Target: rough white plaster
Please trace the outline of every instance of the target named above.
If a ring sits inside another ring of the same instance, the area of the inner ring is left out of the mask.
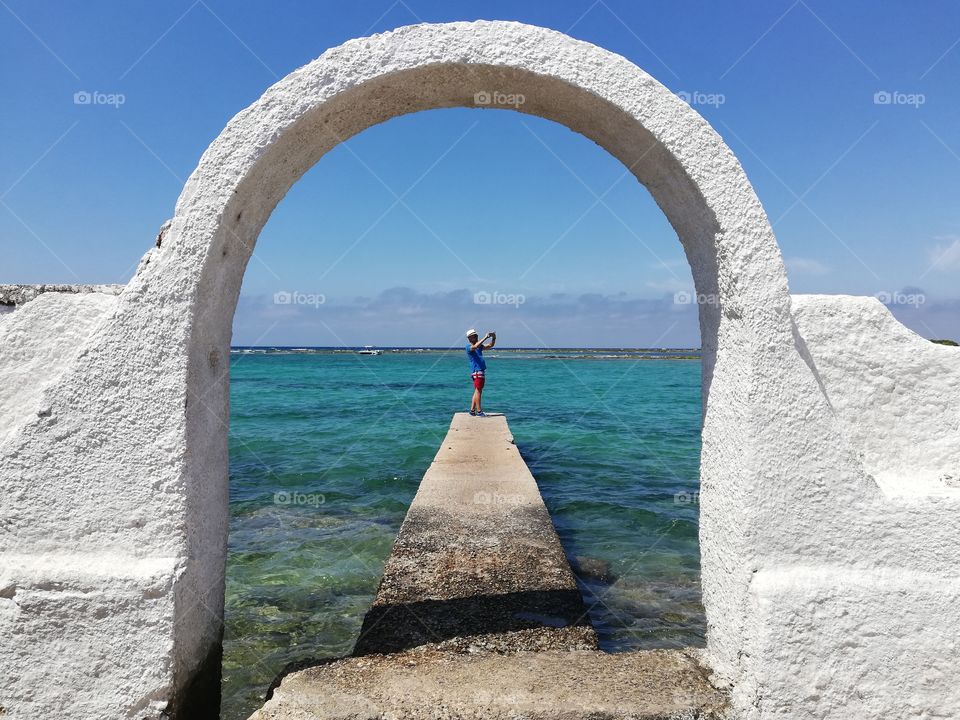
[[[956,632],[960,618],[960,578],[939,573],[930,574],[906,567],[886,568],[863,568],[814,565],[758,572],[751,586],[751,608],[757,630],[744,651],[765,658],[744,682],[756,690],[756,704],[741,716],[747,718],[789,718],[793,720],[848,718],[857,720],[922,718],[954,720],[960,707],[960,685],[956,682],[957,658],[960,654],[960,635]]]
[[[165,702],[185,717],[183,690],[217,649],[221,630],[227,509],[228,362],[231,322],[245,266],[262,226],[292,183],[340,141],[396,115],[439,107],[472,106],[478,91],[524,94],[520,111],[555,120],[590,138],[626,164],[664,210],[685,249],[699,293],[712,299],[701,307],[705,401],[701,474],[701,538],[703,589],[708,622],[707,658],[741,718],[766,718],[784,712],[776,693],[788,693],[798,662],[837,668],[837,683],[853,685],[853,664],[839,662],[843,640],[818,622],[816,597],[836,597],[839,609],[850,605],[840,578],[847,569],[922,572],[948,599],[955,598],[957,529],[940,497],[892,508],[861,463],[866,445],[849,429],[849,416],[833,406],[831,385],[871,360],[866,352],[828,373],[815,370],[836,345],[835,324],[856,325],[840,308],[835,319],[793,318],[783,264],[764,212],[735,157],[703,119],[654,79],[621,57],[556,32],[511,22],[420,25],[345,43],[280,81],[227,125],[188,180],[159,248],[150,251],[104,321],[89,330],[82,361],[73,363],[46,391],[48,414],[20,425],[0,446],[0,490],[4,495],[0,554],[4,566],[20,567],[1,593],[7,641],[0,652],[7,714],[16,718],[64,716],[71,692],[81,693],[90,717],[154,717]],[[870,632],[892,630],[898,621],[917,627],[934,620],[921,587],[910,604],[879,588],[863,606],[864,622],[841,624],[875,676],[872,717],[902,720],[902,677],[921,678],[925,650],[911,645],[904,665],[882,668]],[[792,696],[788,717],[849,717],[850,695]],[[929,694],[916,700],[930,716],[949,711],[960,717],[960,706],[934,677]],[[884,357],[890,377],[900,382],[904,347],[890,342]],[[791,591],[795,567],[816,567],[804,593]],[[921,441],[922,423],[906,422],[902,446]],[[79,632],[82,641],[57,642],[51,623],[62,633]],[[880,582],[867,571],[859,598]],[[59,567],[81,579],[62,583]],[[793,636],[832,639],[794,643]],[[68,498],[69,511],[50,512]],[[114,664],[103,662],[105,642]]]
[[[951,485],[960,457],[957,410],[960,400],[960,350],[936,345],[903,328],[877,299],[845,296],[792,296],[797,348],[807,363],[834,418],[834,438],[818,440],[813,417],[807,436],[790,440],[809,447],[805,481],[798,486],[779,485],[782,474],[771,467],[769,485],[756,491],[750,501],[767,509],[772,520],[758,526],[757,542],[767,553],[751,579],[739,677],[732,690],[734,704],[741,718],[960,718],[960,695],[955,682],[960,646],[956,630],[960,617],[960,497]],[[860,473],[827,474],[818,463],[832,444],[848,448]],[[770,501],[767,491],[779,496],[779,504]]]
[[[811,355],[815,371],[844,430],[861,459],[865,471],[890,484],[892,494],[913,494],[923,485],[934,491],[958,490],[947,485],[945,477],[960,477],[960,349],[931,343],[900,324],[880,301],[871,297],[799,295],[793,297],[794,317]]]
[[[18,312],[0,316],[0,425],[0,444],[17,426],[44,414],[46,408],[42,401],[43,391],[64,374],[82,353],[84,342],[96,327],[116,305],[117,296],[95,293],[79,294],[47,293],[21,307]]]
[[[177,558],[138,558],[135,554],[107,553],[38,553],[27,547],[21,552],[5,552],[0,565],[0,634],[4,639],[2,654],[2,701],[7,718],[158,718],[165,707],[170,690],[169,656],[171,652],[172,581],[177,575]],[[74,499],[64,493],[57,505],[46,510],[63,518],[74,509]]]

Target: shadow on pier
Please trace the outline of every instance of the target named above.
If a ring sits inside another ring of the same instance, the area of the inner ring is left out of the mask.
[[[575,646],[586,649],[596,646],[589,620],[578,589],[524,591],[494,595],[485,595],[374,606],[365,617],[353,655],[398,652],[429,643],[441,644],[457,638],[459,645],[489,646],[503,644],[493,639],[480,640],[486,636],[518,633],[522,631],[538,631],[525,634],[539,649]],[[511,644],[527,645],[517,637],[511,637]],[[578,628],[588,632],[576,632]]]

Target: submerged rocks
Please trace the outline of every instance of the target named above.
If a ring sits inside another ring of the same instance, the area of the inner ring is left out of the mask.
[[[574,556],[570,561],[574,574],[582,581],[594,582],[601,584],[611,584],[617,581],[617,576],[612,572],[610,562],[599,558],[584,556]]]

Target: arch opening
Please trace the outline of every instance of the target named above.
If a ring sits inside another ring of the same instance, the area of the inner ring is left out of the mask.
[[[468,396],[456,381],[454,391],[439,386],[464,377],[464,353],[393,354],[394,345],[383,341],[386,357],[374,361],[325,350],[304,352],[231,350],[232,408],[231,436],[242,441],[231,445],[231,485],[240,482],[247,493],[239,504],[232,493],[226,615],[224,702],[238,719],[236,693],[244,678],[251,679],[245,718],[284,663],[349,653],[365,611],[356,608],[373,600],[380,577],[374,569],[384,561],[405,513],[395,510],[397,501],[408,505],[442,438],[452,411],[465,409]],[[699,604],[695,509],[691,499],[697,486],[700,386],[699,362],[649,362],[636,359],[649,353],[583,352],[544,360],[520,351],[491,361],[495,376],[486,406],[506,413],[524,460],[534,473],[554,521],[604,650],[614,651],[702,645],[702,611]],[[283,240],[272,230],[290,225],[288,212],[331,187],[314,183],[318,172],[329,177],[332,169],[326,156],[296,184],[265,226],[258,247]],[[340,156],[370,182],[357,184],[364,195],[381,187],[372,177],[393,164],[391,153],[372,162],[373,150],[384,151],[383,133],[377,143],[360,137],[348,156],[343,149]],[[255,643],[237,636],[240,629],[253,633],[286,632],[299,639],[298,648],[288,651],[265,640],[259,647],[272,654],[274,675],[238,668]],[[643,188],[623,179],[623,194],[617,212],[630,212],[632,205],[660,218],[660,246],[675,243],[672,232]],[[549,129],[547,121],[532,123],[517,116],[497,120],[498,132],[512,126],[551,166],[556,162],[533,137]],[[374,333],[346,341],[325,323],[316,326],[323,342],[264,340],[262,346],[357,345],[377,337]],[[345,590],[331,597],[323,595],[331,580],[325,576],[309,588],[307,579],[337,563],[352,567]],[[564,164],[576,160],[568,154],[576,146],[584,155],[607,154],[580,136],[572,136],[569,145],[553,145],[558,136],[542,135]],[[327,220],[339,229],[338,207],[346,198],[339,194],[311,209],[313,223]],[[339,524],[362,531],[363,544],[346,552],[337,537],[326,532]],[[265,263],[277,263],[285,248],[281,244],[276,255],[260,255],[260,265],[251,265],[245,277],[244,296],[250,292],[249,282],[259,269],[261,281],[270,277]],[[369,512],[381,506],[375,495],[383,498],[384,516],[377,551],[370,549]],[[306,398],[291,418],[275,411],[292,393],[286,389],[293,379]],[[436,133],[440,118],[453,129],[451,114],[468,124],[465,116],[490,118],[490,114],[474,110],[437,112],[430,130]],[[487,204],[479,182],[469,197],[453,214],[472,214]],[[294,538],[310,548],[310,569],[302,568],[303,583],[299,586],[296,552],[289,547]],[[508,156],[487,155],[496,150],[485,142],[481,151],[463,151],[494,167],[502,167]],[[271,507],[271,494],[301,492],[302,507]],[[483,251],[483,267],[502,267],[514,254]],[[282,587],[256,588],[257,574],[292,577]],[[372,234],[363,240],[371,266],[379,262],[382,246]],[[259,472],[248,478],[237,462],[251,468],[280,464],[279,477]],[[330,622],[321,620],[327,609],[310,612],[303,604],[304,595],[329,605]],[[611,176],[621,178],[622,164],[607,157],[602,159]],[[447,145],[427,142],[421,150],[430,158],[441,153]],[[385,413],[397,401],[385,386],[386,382],[405,398],[398,412]],[[264,494],[266,505],[246,513],[255,490]],[[321,271],[327,266],[319,255],[297,256]],[[264,438],[249,424],[270,419],[270,429]],[[563,402],[537,390],[566,387]],[[600,348],[626,346],[632,336],[624,334]],[[303,420],[314,403],[329,403],[308,422]],[[570,453],[564,446],[581,447],[584,441],[595,444],[597,449]],[[319,493],[331,493],[331,504],[311,506]],[[645,551],[659,559],[635,570]],[[312,463],[286,456],[284,446],[299,457],[310,453]],[[576,272],[553,275],[555,281],[575,280]],[[367,500],[348,510],[360,488]],[[473,317],[472,311],[458,306],[463,324]],[[449,241],[450,226],[436,225],[439,234]],[[358,269],[339,266],[337,273],[351,277]],[[257,617],[263,606],[272,606],[269,618]],[[323,527],[327,546],[316,538],[317,527]],[[367,568],[352,556],[366,551]],[[339,246],[334,246],[327,258],[341,258]],[[668,383],[675,389],[664,394],[657,383]],[[574,191],[584,192],[576,180],[567,175]],[[603,241],[591,246],[597,254],[605,250]],[[379,429],[371,430],[362,420],[375,420]],[[639,484],[635,487],[624,479],[629,472]],[[452,244],[455,253],[464,253],[464,244]],[[295,366],[303,378],[285,374]],[[263,540],[253,535],[254,527],[267,535]],[[302,529],[302,538],[283,527]],[[514,339],[515,333],[500,332],[501,338]],[[427,213],[424,220],[433,228],[435,220]],[[349,470],[328,466],[343,461]],[[401,137],[408,142],[424,130]],[[564,430],[562,444],[552,433]],[[668,450],[666,460],[653,451]],[[426,244],[442,251],[431,237]],[[351,449],[349,458],[341,458],[344,448]],[[359,192],[351,175],[351,193]],[[367,229],[368,217],[355,230]],[[247,443],[256,446],[255,454],[246,450]],[[425,432],[428,418],[435,432]],[[376,137],[379,127],[364,131]],[[540,246],[531,240],[534,256]],[[605,497],[591,496],[590,487]],[[540,214],[552,206],[540,204]],[[459,332],[447,339],[457,343]],[[648,497],[659,493],[666,501]],[[570,171],[579,176],[584,166]],[[371,457],[368,444],[378,449]],[[658,420],[651,415],[662,407]],[[641,234],[646,225],[634,225]],[[309,317],[322,310],[307,310]],[[539,347],[540,337],[529,344]],[[364,403],[374,393],[378,399]]]

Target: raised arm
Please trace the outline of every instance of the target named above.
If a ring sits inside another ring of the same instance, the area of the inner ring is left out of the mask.
[[[486,339],[491,336],[489,332],[487,335],[486,335],[475,343],[472,343],[470,347],[471,350],[475,350],[480,347],[487,348],[483,344]]]
[[[496,332],[488,332],[486,336],[492,339],[489,345],[484,346],[484,349],[487,350],[494,348],[496,341]]]

